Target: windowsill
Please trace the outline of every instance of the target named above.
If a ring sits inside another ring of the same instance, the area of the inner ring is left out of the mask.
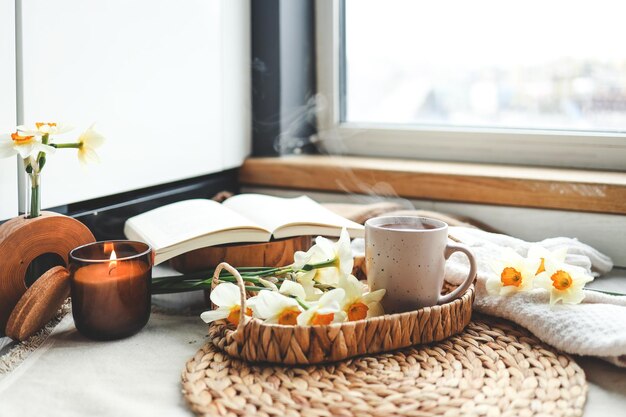
[[[308,155],[271,158],[248,158],[242,166],[239,174],[241,185],[250,185],[337,192],[388,194],[390,186],[397,196],[406,198],[566,210],[616,214],[626,214],[626,173],[601,171],[452,162],[423,161],[360,157],[313,156]]]

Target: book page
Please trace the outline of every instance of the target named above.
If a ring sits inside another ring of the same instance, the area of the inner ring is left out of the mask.
[[[363,237],[363,226],[347,219],[327,209],[308,197],[302,196],[295,198],[285,198],[256,194],[242,194],[228,199],[222,204],[236,211],[273,233],[274,237],[278,238],[301,235],[312,235],[321,234],[335,236],[339,236],[342,227],[347,227],[351,237]]]
[[[142,240],[151,245],[155,251],[161,251],[166,248],[197,238],[201,236],[227,230],[240,229],[258,229],[266,234],[271,232],[253,221],[215,201],[203,199],[192,199],[170,204],[147,212],[131,218],[126,223],[124,232],[129,238]]]

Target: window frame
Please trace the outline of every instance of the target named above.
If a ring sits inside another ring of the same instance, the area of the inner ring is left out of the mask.
[[[318,131],[316,140],[322,151],[337,154],[441,160],[522,165],[530,165],[626,171],[626,131],[622,133],[524,129],[454,127],[434,127],[422,125],[391,125],[367,123],[342,122],[341,91],[343,48],[341,23],[345,4],[344,0],[316,0],[316,50],[318,97]]]

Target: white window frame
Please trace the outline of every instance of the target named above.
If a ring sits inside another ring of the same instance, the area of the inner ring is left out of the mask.
[[[588,168],[626,171],[626,125],[623,133],[585,132],[529,129],[479,128],[449,127],[435,128],[429,126],[350,123],[341,121],[340,93],[341,33],[340,22],[342,0],[316,0],[316,28],[317,80],[319,97],[318,118],[318,141],[322,149],[326,152],[368,156],[393,157],[523,165],[534,165],[579,168]]]

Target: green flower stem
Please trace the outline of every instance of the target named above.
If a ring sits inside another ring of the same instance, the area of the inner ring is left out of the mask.
[[[310,271],[314,269],[318,269],[328,267],[333,267],[337,265],[337,260],[338,259],[334,258],[329,260],[317,263],[304,265],[301,270],[304,271]]]
[[[308,310],[310,307],[302,300],[298,297],[295,296],[293,297],[304,310]]]
[[[31,182],[31,190],[30,209],[28,218],[35,218],[40,216],[40,195],[39,172],[34,172],[29,175]]]
[[[37,164],[36,171],[39,172],[43,169],[44,165],[45,165],[46,159],[45,153],[40,151],[38,154],[37,159]],[[42,144],[47,145],[49,142],[49,134],[44,134],[42,137]]]
[[[215,269],[182,275],[154,278],[152,282],[152,290],[153,294],[175,293],[180,292],[210,289],[212,284],[212,279]],[[260,278],[274,276],[280,281],[285,281],[283,275],[294,272],[305,271],[329,267],[336,267],[337,259],[332,259],[322,262],[304,265],[301,269],[295,270],[291,265],[282,267],[271,268],[269,267],[245,267],[237,268],[241,275],[244,281],[258,285],[262,285]],[[224,271],[219,276],[219,281],[236,283],[237,282],[234,276]],[[249,291],[258,291],[254,288],[261,288],[265,289],[265,287],[258,287],[246,286]],[[326,286],[323,288],[334,288]]]
[[[583,289],[587,291],[592,291],[614,296],[626,296],[626,294],[613,292],[607,291],[591,288],[584,287]]]
[[[51,144],[52,147],[59,149],[68,149],[72,148],[79,149],[82,147],[82,143],[63,143],[61,144]]]

